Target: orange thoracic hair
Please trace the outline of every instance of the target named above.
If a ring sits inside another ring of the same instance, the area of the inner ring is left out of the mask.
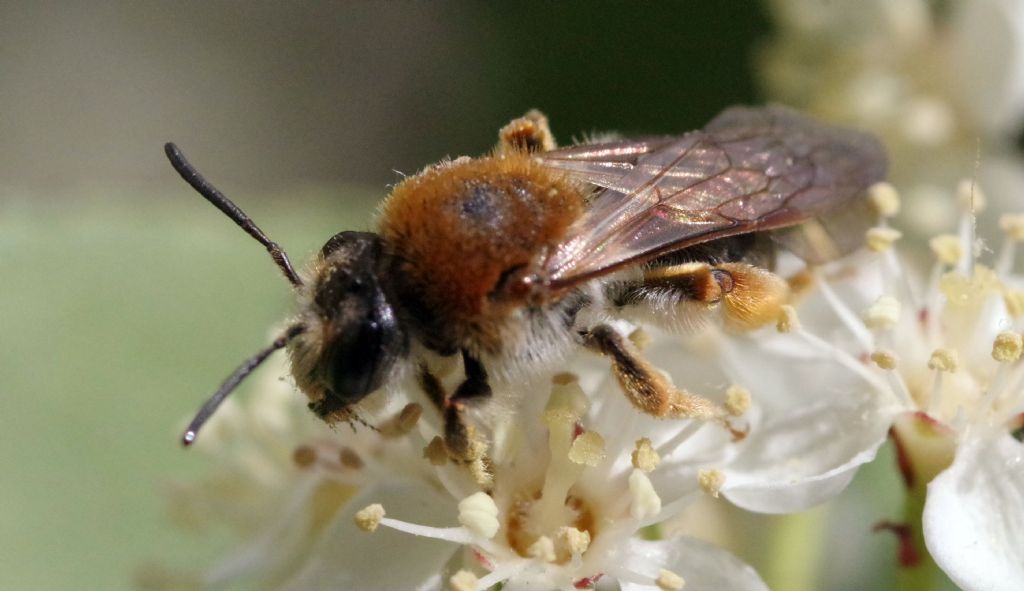
[[[383,204],[379,221],[379,233],[400,261],[396,270],[399,280],[419,295],[422,304],[440,317],[474,323],[499,320],[516,302],[498,302],[490,297],[505,274],[530,264],[541,254],[564,239],[570,225],[582,214],[585,200],[580,189],[565,179],[563,175],[542,166],[526,153],[514,152],[474,159],[461,159],[430,168],[401,182]]]

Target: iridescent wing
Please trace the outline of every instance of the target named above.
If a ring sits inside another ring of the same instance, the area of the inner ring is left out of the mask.
[[[722,112],[703,129],[675,137],[576,146],[540,154],[546,166],[566,172],[570,177],[603,188],[593,197],[587,211],[572,227],[568,238],[543,263],[544,283],[554,291],[695,244],[732,235],[785,228],[839,214],[870,186],[883,179],[886,171],[885,149],[870,135],[825,125],[781,106],[763,108],[734,107]],[[796,232],[782,232],[794,245],[801,240]]]

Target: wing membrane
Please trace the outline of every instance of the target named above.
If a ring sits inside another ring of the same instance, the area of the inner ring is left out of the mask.
[[[886,163],[884,150],[872,136],[824,125],[781,106],[758,109],[737,107],[726,110],[703,129],[672,139],[579,146],[542,155],[547,165],[567,172],[572,177],[602,187],[582,218],[577,221],[565,242],[549,256],[543,267],[551,288],[562,288],[700,242],[736,234],[787,227],[830,214],[846,206],[872,184],[884,178]]]

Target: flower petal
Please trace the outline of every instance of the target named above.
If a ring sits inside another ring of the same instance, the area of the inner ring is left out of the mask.
[[[849,484],[860,465],[871,461],[885,440],[891,418],[886,410],[869,401],[858,405],[842,404],[817,404],[787,414],[777,413],[766,418],[744,443],[743,450],[725,470],[726,477],[722,492],[732,503],[749,510],[770,513],[782,513],[802,510],[828,500],[841,492]]]
[[[682,537],[669,540],[659,541],[631,540],[624,554],[624,559],[618,564],[632,572],[655,580],[663,568],[681,576],[685,581],[685,589],[695,591],[767,591],[768,587],[753,568],[721,548],[693,538]],[[629,573],[623,573],[620,582],[622,591],[658,591],[658,586],[628,582]]]
[[[932,481],[928,488],[923,524],[927,547],[938,564],[952,580],[965,590],[997,591],[1019,589],[1024,577],[1024,460],[1024,445],[1002,432],[991,439],[976,441],[962,447],[952,465]]]
[[[361,530],[354,524],[354,514],[372,503],[381,503],[386,510],[394,508],[394,517],[428,525],[449,526],[456,523],[454,505],[420,482],[378,484],[355,497],[340,511],[311,551],[302,570],[279,587],[277,591],[301,591],[325,589],[400,589],[421,590],[441,588],[441,573],[445,564],[459,548],[448,543],[401,533],[382,527],[370,534]]]

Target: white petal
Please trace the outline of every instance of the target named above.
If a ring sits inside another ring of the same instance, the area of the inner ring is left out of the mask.
[[[997,591],[1019,589],[1024,578],[1024,446],[1004,433],[986,441],[976,441],[962,447],[952,465],[929,484],[924,515],[924,532],[928,549],[939,565],[959,587],[969,591]]]
[[[449,543],[402,533],[381,527],[371,534],[356,527],[353,521],[355,513],[371,503],[381,503],[390,517],[426,525],[449,526],[457,523],[454,503],[441,497],[431,489],[419,483],[379,484],[352,499],[326,528],[324,533],[305,561],[303,569],[279,587],[277,591],[308,591],[324,589],[399,589],[422,590],[440,588],[440,574],[444,565],[460,548]]]
[[[697,539],[683,537],[670,540],[658,541],[631,540],[620,564],[624,568],[652,579],[657,577],[661,569],[667,569],[681,576],[685,581],[684,591],[768,591],[768,587],[753,568],[722,549]],[[656,586],[628,582],[620,579],[621,591],[659,591]]]
[[[858,405],[834,403],[810,405],[787,414],[776,412],[764,419],[743,443],[743,451],[724,469],[726,477],[722,492],[734,504],[752,511],[775,513],[799,511],[828,500],[838,494],[849,484],[859,467],[873,459],[878,449],[885,441],[891,421],[890,413],[873,403],[866,401]]]

